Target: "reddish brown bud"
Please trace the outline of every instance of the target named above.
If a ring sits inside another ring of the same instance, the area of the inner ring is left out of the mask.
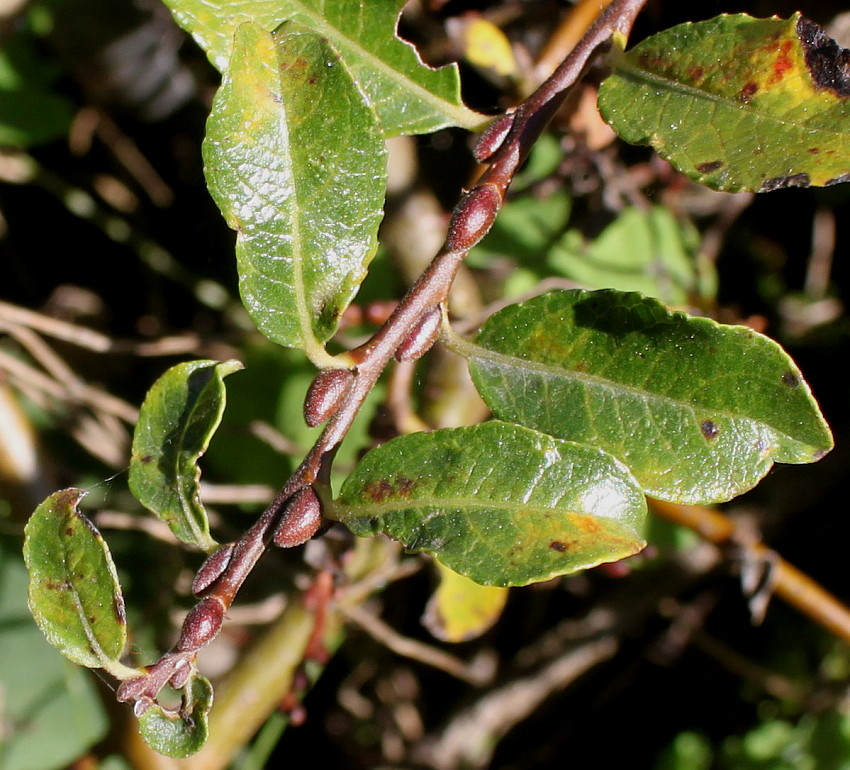
[[[312,382],[305,399],[304,410],[305,420],[308,426],[315,427],[329,418],[338,407],[342,399],[346,394],[354,378],[354,372],[348,369],[328,369],[320,372]]]
[[[404,363],[415,361],[431,348],[439,333],[442,316],[440,307],[434,307],[425,314],[418,323],[412,333],[403,341],[394,354],[397,361]]]
[[[486,184],[474,188],[465,194],[454,210],[450,224],[446,244],[449,250],[454,252],[468,251],[485,235],[492,225],[502,201],[502,196],[497,187],[491,184]]]
[[[208,588],[220,577],[227,567],[231,560],[234,548],[233,544],[229,544],[219,548],[215,551],[206,559],[197,572],[192,584],[192,591],[197,596],[201,595]]]
[[[322,522],[322,514],[321,503],[312,487],[306,487],[295,494],[287,505],[273,535],[273,543],[279,547],[292,547],[301,545],[309,540],[318,530]]]
[[[500,149],[514,122],[514,112],[508,112],[494,119],[481,134],[473,149],[473,156],[477,162],[482,163],[488,160]]]
[[[185,619],[182,628],[180,637],[175,649],[180,652],[194,651],[207,644],[213,640],[220,630],[224,619],[224,606],[216,599],[212,597],[203,600],[190,610]]]

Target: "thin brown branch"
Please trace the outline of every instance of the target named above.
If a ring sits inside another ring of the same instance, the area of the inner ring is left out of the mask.
[[[481,686],[491,680],[493,671],[489,670],[480,670],[474,663],[468,663],[435,647],[404,636],[383,621],[378,616],[358,605],[342,605],[339,610],[347,620],[360,628],[380,643],[399,655],[443,671],[472,685]]]
[[[734,546],[742,550],[745,559],[769,562],[774,593],[843,640],[850,642],[850,609],[807,575],[786,561],[782,557],[759,540],[753,539],[752,533],[717,511],[705,507],[680,505],[652,499],[651,507],[658,515],[694,531],[704,539],[718,546]]]

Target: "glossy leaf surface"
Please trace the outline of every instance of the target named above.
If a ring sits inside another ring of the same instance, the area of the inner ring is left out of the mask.
[[[126,623],[123,600],[114,565],[105,543],[94,525],[76,508],[85,493],[78,489],[66,489],[53,494],[38,507],[28,521],[25,532],[24,554],[30,577],[29,606],[37,624],[49,642],[75,663],[92,668],[108,668],[122,655],[126,642]]]
[[[789,19],[757,19],[742,14],[720,16],[704,22],[682,24],[646,39],[623,56],[613,56],[614,74],[603,83],[599,96],[600,110],[622,138],[631,143],[648,144],[693,179],[720,190],[764,192],[791,186],[830,185],[850,179],[850,78],[847,51],[837,46],[817,25],[797,13]]]
[[[208,735],[208,714],[213,702],[213,689],[210,683],[205,677],[195,674],[189,681],[181,692],[181,705],[177,711],[167,711],[157,704],[152,705],[139,719],[139,731],[146,743],[159,753],[172,758],[185,758],[197,752],[206,742]]]
[[[820,459],[832,446],[832,437],[798,368],[778,344],[746,327],[721,325],[711,320],[668,311],[660,302],[635,293],[569,291],[555,292],[503,310],[490,318],[473,344],[461,344],[457,349],[469,358],[473,378],[482,396],[497,416],[567,439],[602,447],[626,463],[649,495],[676,502],[705,503],[727,500],[753,487],[775,462],[806,463]]]
[[[597,449],[562,441],[515,425],[493,421],[470,427],[401,436],[369,452],[342,486],[338,501],[326,514],[345,523],[356,534],[364,537],[384,532],[411,550],[430,552],[451,569],[485,585],[523,585],[619,559],[637,552],[645,545],[640,534],[645,514],[645,500],[628,471],[609,455]]]
[[[461,101],[458,71],[454,64],[436,70],[424,65],[413,48],[396,36],[396,25],[405,0],[242,0],[165,0],[179,24],[192,34],[218,69],[225,72],[231,55],[233,35],[240,24],[247,21],[255,22],[268,32],[276,30],[284,21],[295,21],[322,37],[342,57],[356,82],[378,114],[384,134],[388,136],[404,133],[426,133],[451,125],[473,128],[487,121],[485,117],[465,107]]]
[[[223,363],[201,360],[176,365],[159,378],[147,393],[134,433],[129,479],[130,488],[134,496],[158,518],[165,521],[178,539],[207,552],[217,545],[210,535],[207,516],[199,497],[200,470],[198,463],[219,423],[225,406],[224,376],[241,368],[241,363],[234,361]]]
[[[234,55],[214,103],[203,148],[209,188],[230,226],[238,232],[237,253],[241,295],[247,310],[262,332],[280,345],[303,348],[318,365],[328,364],[322,345],[335,331],[338,319],[360,285],[376,249],[386,184],[385,152],[375,114],[363,98],[346,67],[324,40],[299,25],[287,24],[274,36],[256,25],[244,24],[237,31]]]
[[[439,585],[428,601],[422,620],[423,624],[434,637],[446,642],[459,643],[476,638],[488,630],[499,618],[507,600],[509,589],[498,586],[490,586],[478,584],[466,577],[455,572],[437,561],[435,563],[439,577]]]

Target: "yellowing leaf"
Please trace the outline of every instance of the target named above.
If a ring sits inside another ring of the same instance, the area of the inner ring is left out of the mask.
[[[456,643],[470,640],[479,636],[489,629],[498,619],[507,601],[508,589],[497,586],[487,586],[476,583],[436,561],[440,581],[436,590],[429,600],[423,617],[422,622],[434,637],[443,641]]]
[[[650,145],[693,179],[720,190],[766,192],[785,187],[827,186],[850,180],[850,75],[847,68],[850,52],[839,47],[819,26],[797,13],[789,19],[755,19],[746,15],[723,15],[705,22],[681,24],[647,39],[625,54],[613,57],[614,74],[600,88],[599,105],[604,117],[627,142]]]

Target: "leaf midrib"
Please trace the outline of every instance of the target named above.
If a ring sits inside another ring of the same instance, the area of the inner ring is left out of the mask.
[[[474,115],[477,119],[477,113],[463,106],[455,105],[431,92],[401,70],[391,67],[378,57],[374,56],[357,41],[346,35],[337,27],[331,24],[323,17],[297,0],[293,0],[289,5],[297,12],[309,19],[315,31],[323,33],[339,45],[353,50],[357,55],[370,62],[372,66],[390,79],[399,89],[415,92],[419,99],[450,119],[455,120],[458,126],[469,129],[477,127],[485,118],[471,120]],[[408,45],[395,35],[394,41],[401,45]],[[420,64],[424,69],[427,65]],[[410,51],[415,55],[415,49]]]
[[[619,394],[624,392],[644,401],[653,401],[687,410],[696,417],[697,409],[703,409],[712,416],[718,416],[733,420],[743,420],[766,427],[775,434],[779,434],[792,442],[802,443],[771,425],[756,418],[711,406],[692,405],[669,396],[648,391],[635,386],[606,379],[600,376],[508,355],[486,348],[457,336],[452,338],[451,345],[459,353],[472,360],[476,359],[515,369],[523,369],[538,373],[586,383]]]
[[[617,63],[614,69],[615,74],[627,79],[661,87],[677,95],[687,94],[695,98],[718,103],[729,109],[746,110],[754,117],[780,125],[793,127],[799,130],[808,131],[813,129],[834,135],[840,138],[847,133],[833,129],[826,125],[811,125],[784,118],[778,117],[774,114],[759,109],[751,104],[744,104],[734,98],[707,91],[685,83],[658,75],[648,70],[642,69],[632,64],[627,59]]]

